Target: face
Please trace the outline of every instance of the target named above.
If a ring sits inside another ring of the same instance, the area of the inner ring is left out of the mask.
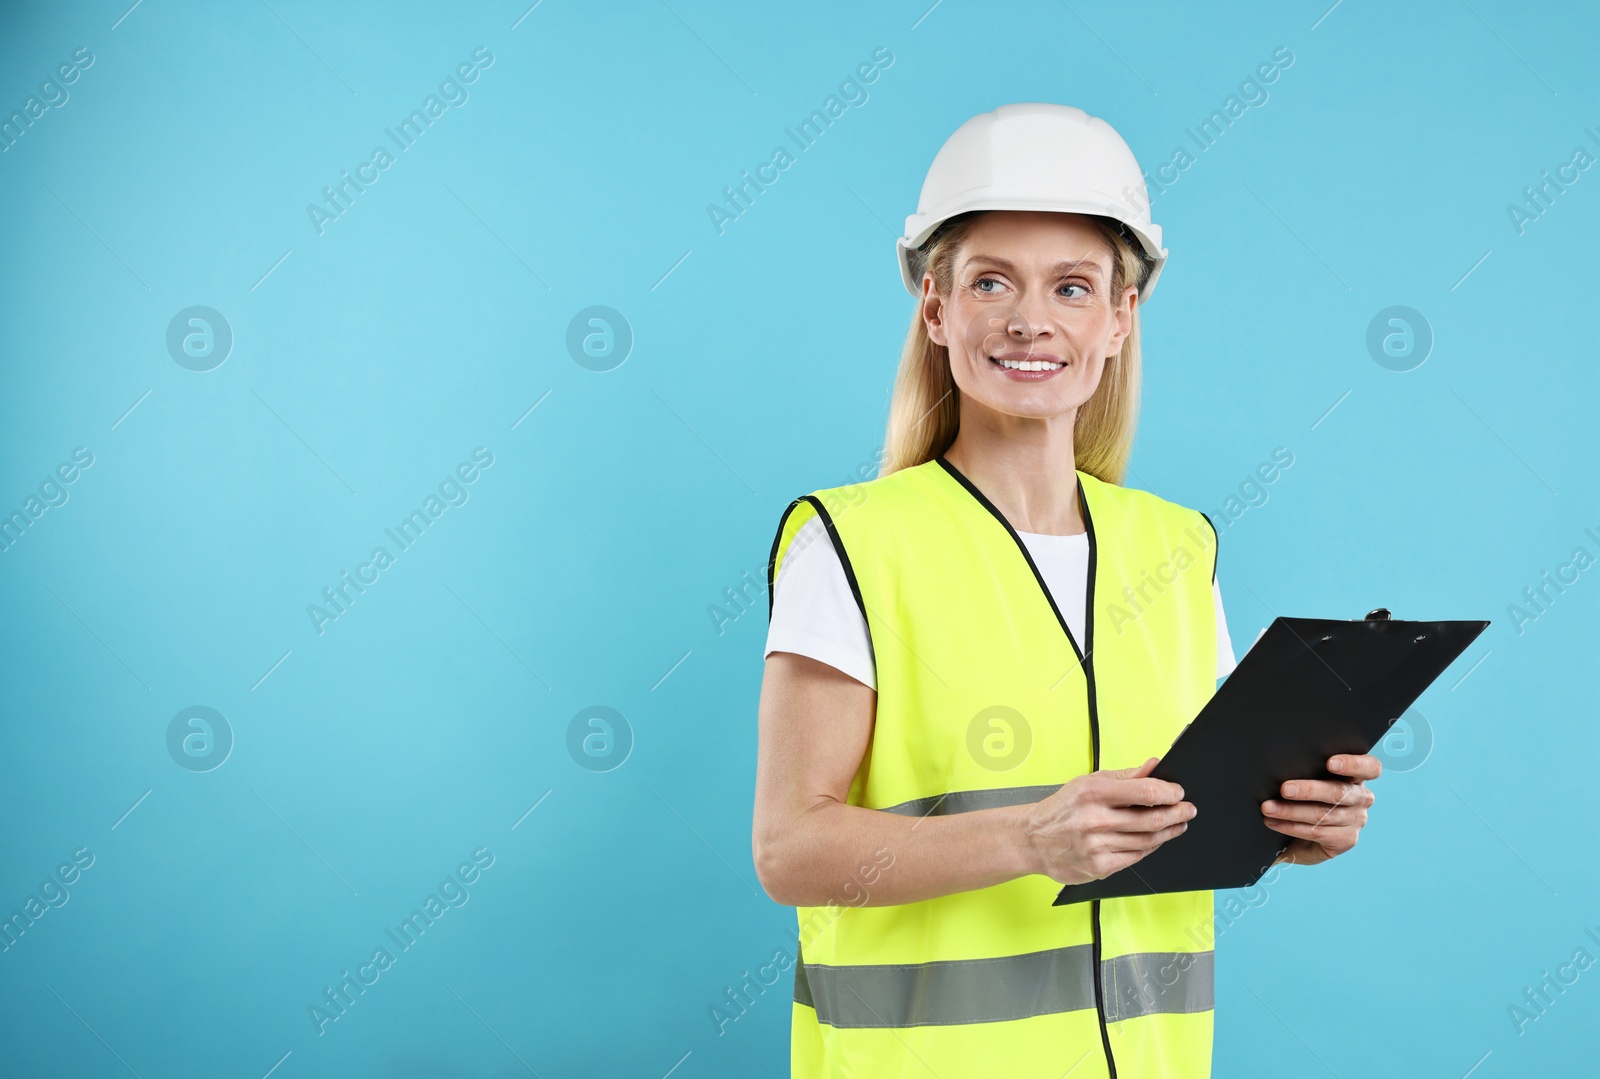
[[[1131,328],[1136,289],[1132,284],[1111,296],[1111,251],[1095,224],[1077,215],[1051,212],[989,211],[975,220],[956,253],[951,294],[941,299],[934,290],[932,272],[924,273],[922,287],[923,314],[931,339],[949,349],[952,374],[967,407],[978,407],[1017,417],[1045,419],[1065,415],[1075,418],[1078,408],[1094,394],[1109,356],[1117,355]]]

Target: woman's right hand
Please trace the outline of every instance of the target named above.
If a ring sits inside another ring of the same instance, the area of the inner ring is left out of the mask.
[[[1027,806],[1022,837],[1034,872],[1046,875],[1063,885],[1099,880],[1140,860],[1163,843],[1183,833],[1197,809],[1185,800],[1180,785],[1148,776],[1159,758],[1151,757],[1140,767],[1099,771],[1076,777],[1045,799]]]

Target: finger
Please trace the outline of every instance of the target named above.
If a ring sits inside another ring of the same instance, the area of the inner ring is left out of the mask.
[[[1158,760],[1155,756],[1146,759],[1144,763],[1136,767],[1112,770],[1105,770],[1105,774],[1118,779],[1137,778],[1142,778],[1149,775],[1150,770],[1154,767]]]
[[[1125,832],[1113,833],[1108,841],[1111,850],[1119,852],[1132,851],[1147,852],[1185,833],[1189,824],[1185,821],[1155,831],[1147,832]]]
[[[1157,831],[1192,819],[1197,814],[1193,803],[1179,802],[1171,805],[1156,807],[1135,807],[1106,810],[1102,830],[1109,832],[1146,833]]]
[[[1147,850],[1121,852],[1114,856],[1109,856],[1097,864],[1096,871],[1100,875],[1093,879],[1102,879],[1135,864],[1150,852]]]
[[[1148,777],[1117,779],[1103,790],[1104,803],[1111,806],[1165,806],[1177,803],[1183,798],[1183,788],[1178,784]]]
[[[1347,848],[1353,846],[1359,833],[1359,829],[1332,827],[1297,821],[1268,817],[1263,820],[1269,828],[1290,836],[1306,839],[1331,848]]]
[[[1283,798],[1289,800],[1325,803],[1329,805],[1346,805],[1369,806],[1375,801],[1375,793],[1359,783],[1319,780],[1291,780],[1282,784],[1280,791]]]
[[[1349,776],[1358,780],[1378,779],[1382,770],[1382,763],[1376,756],[1369,754],[1340,754],[1329,758],[1328,765],[1329,770],[1337,774]]]
[[[1365,808],[1355,806],[1337,807],[1316,803],[1298,803],[1271,800],[1261,803],[1264,816],[1285,820],[1326,824],[1332,826],[1361,826],[1367,821]]]

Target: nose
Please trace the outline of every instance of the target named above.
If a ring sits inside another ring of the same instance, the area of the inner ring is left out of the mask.
[[[1031,349],[1034,342],[1040,339],[1050,339],[1054,334],[1043,304],[1033,305],[1023,301],[1017,304],[988,306],[981,310],[968,327],[965,334],[969,350],[976,354],[988,354],[1018,348]]]
[[[1052,335],[1049,297],[1039,290],[1030,290],[1019,299],[1008,332],[1030,340]]]
[[[1041,340],[1049,340],[1052,334],[1048,315],[1042,303],[1024,298],[1004,313],[1002,324],[995,327],[1004,333],[1004,347],[1031,349],[1035,343]]]

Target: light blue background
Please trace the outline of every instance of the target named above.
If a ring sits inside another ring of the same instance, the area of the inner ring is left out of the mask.
[[[1292,869],[1218,939],[1217,1075],[1572,1075],[1591,1066],[1600,971],[1588,972],[1520,1035],[1507,1010],[1600,926],[1600,873],[1589,851],[1600,573],[1590,570],[1519,633],[1507,607],[1600,532],[1593,269],[1600,171],[1589,170],[1519,236],[1507,204],[1600,135],[1594,9],[1504,3],[1160,5],[827,4],[780,10],[679,0],[619,4],[347,5],[96,2],[8,7],[0,17],[0,111],[16,109],[81,45],[96,61],[0,160],[5,221],[0,333],[0,510],[9,516],[80,445],[95,461],[0,559],[4,701],[0,913],[15,908],[76,848],[96,856],[70,893],[0,958],[0,1071],[23,1076],[407,1076],[775,1076],[788,1068],[788,976],[719,1036],[710,1005],[793,936],[793,914],[761,894],[748,853],[765,597],[718,633],[709,609],[747,573],[760,580],[778,516],[793,496],[842,482],[881,445],[889,388],[909,314],[892,247],[935,150],[963,119],[1008,101],[1069,102],[1110,120],[1152,169],[1281,45],[1294,63],[1153,206],[1172,256],[1144,318],[1147,391],[1131,480],[1223,524],[1219,575],[1239,652],[1275,614],[1493,619],[1483,637],[1417,705],[1435,739],[1425,763],[1381,778],[1371,826],[1356,852],[1322,868]],[[306,1010],[477,847],[496,860],[441,921],[319,1036]],[[706,210],[881,45],[895,57],[869,93],[720,236]],[[319,236],[305,211],[480,45],[495,59],[454,107]],[[305,612],[480,445],[495,464],[321,636]],[[191,773],[167,754],[168,721],[196,703],[224,713],[237,741],[220,769]],[[167,323],[192,304],[220,310],[236,337],[225,364],[196,374],[168,356]],[[635,741],[621,768],[588,772],[566,750],[568,721],[591,704],[620,710]],[[592,304],[620,310],[636,338],[626,363],[595,373],[567,354],[567,324]],[[1386,370],[1366,350],[1368,323],[1392,304],[1417,309],[1435,338],[1420,368]],[[1295,462],[1235,521],[1225,503],[1280,445]]]

